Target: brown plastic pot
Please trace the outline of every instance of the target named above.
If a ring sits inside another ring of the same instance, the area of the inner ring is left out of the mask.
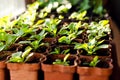
[[[108,68],[109,69],[103,68],[99,68],[95,67],[91,68],[93,67],[77,67],[77,72],[79,75],[79,80],[109,80],[109,76],[111,75],[112,71],[112,67]]]
[[[5,80],[5,75],[6,65],[4,61],[0,61],[0,80]]]
[[[109,78],[112,73],[113,65],[112,66],[111,61],[107,61],[103,63],[103,61],[99,62],[97,67],[89,67],[85,66],[87,67],[83,66],[79,66],[81,65],[77,66],[77,72],[79,75],[79,80],[109,80]],[[92,57],[88,58],[90,59],[91,58],[92,60]],[[108,59],[104,58],[102,59],[106,59],[106,60]]]
[[[38,80],[38,71],[40,68],[40,64],[36,63],[29,64],[27,63],[7,63],[7,66],[10,71],[10,79],[13,80]]]
[[[40,62],[37,62],[38,61],[40,60],[41,61],[45,59],[45,56],[41,54],[37,53],[35,53],[35,55],[31,57],[31,60],[29,60],[29,63],[11,63],[7,63],[7,68],[9,69],[10,73],[10,80],[38,80],[38,76],[39,74],[38,73],[40,70],[41,69]],[[31,62],[36,62],[38,63],[30,63]]]
[[[7,68],[6,61],[7,57],[12,54],[13,51],[1,51],[0,54],[0,80],[9,80],[9,73]]]
[[[75,62],[71,63],[73,64],[69,66],[59,65],[52,65],[52,62],[56,59],[63,59],[65,55],[49,55],[49,58],[48,56],[46,61],[42,63],[42,69],[44,72],[44,80],[73,80],[74,78],[74,74],[76,70],[76,65],[73,63]],[[74,61],[75,61],[76,57],[75,56],[71,56],[67,59],[71,61]]]

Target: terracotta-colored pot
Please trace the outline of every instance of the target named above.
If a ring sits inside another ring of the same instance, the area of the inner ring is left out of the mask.
[[[1,51],[0,54],[0,80],[9,80],[9,74],[6,63],[5,63],[8,56],[12,54],[13,51]]]
[[[111,75],[112,71],[112,67],[108,68],[104,68],[90,67],[77,67],[77,73],[78,73],[80,77],[79,76],[79,80],[109,80],[109,76]]]
[[[38,63],[34,63],[30,64],[26,63],[7,63],[7,66],[10,71],[10,79],[13,80],[38,80],[38,71],[40,68],[40,64]]]
[[[4,61],[0,61],[0,80],[5,80],[5,76],[6,78],[5,73],[6,65]]]
[[[76,64],[75,66],[73,62],[72,65],[68,66],[60,65],[52,65],[52,61],[49,60],[62,59],[63,59],[65,55],[49,55],[51,56],[47,57],[47,60],[43,63],[42,64],[42,69],[44,72],[44,80],[73,80],[74,78],[74,74],[76,70]],[[77,58],[75,56],[72,56],[67,59],[73,61]]]
[[[30,60],[27,61],[30,63],[7,63],[7,68],[9,69],[10,73],[10,79],[13,80],[38,80],[38,76],[39,74],[38,73],[41,68],[40,63],[40,61],[44,61],[45,57],[45,56],[39,53],[35,53],[34,56],[32,56]]]
[[[109,76],[112,74],[113,64],[112,66],[111,61],[108,60],[110,59],[105,58],[101,58],[101,60],[102,61],[100,61],[96,67],[90,67],[84,66],[79,64],[79,66],[77,66],[77,72],[79,75],[79,80],[109,80]],[[82,60],[84,61],[90,62],[88,61],[91,59],[93,58],[91,57],[88,58],[87,56],[86,61],[84,56],[84,59],[81,60],[81,63],[83,63]],[[105,59],[107,61],[103,61],[102,59]]]

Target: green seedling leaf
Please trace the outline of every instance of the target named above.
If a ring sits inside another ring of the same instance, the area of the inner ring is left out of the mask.
[[[101,45],[97,46],[99,47],[94,48],[94,51],[96,51],[100,49],[105,49],[109,48],[109,45],[107,44],[103,44]]]
[[[63,54],[67,54],[70,50],[71,49],[67,49],[65,50],[64,50],[60,53]]]
[[[102,26],[106,26],[105,25],[109,24],[109,20],[102,20],[98,23],[101,24]]]
[[[59,44],[60,43],[63,43],[70,44],[71,42],[70,38],[66,37],[67,36],[62,36],[62,37],[58,39]]]
[[[65,56],[63,61],[59,59],[56,59],[54,63],[53,61],[53,64],[64,65],[65,66],[69,66],[70,61],[67,61],[67,58],[71,55],[69,54],[68,54]]]
[[[66,62],[68,58],[70,55],[71,54],[67,54],[64,58],[63,62]]]
[[[31,47],[27,47],[23,53],[22,54],[22,58],[26,59],[25,58],[25,56],[26,58],[32,49]]]
[[[31,53],[25,58],[24,62],[27,62],[34,54],[35,53]]]
[[[60,48],[55,48],[54,51],[50,52],[50,54],[60,54]]]
[[[94,67],[96,66],[98,62],[100,62],[99,58],[97,57],[99,56],[95,56],[91,62],[90,62],[89,66]]]
[[[19,52],[13,53],[8,62],[19,62],[17,63],[22,62],[24,61],[24,58],[21,57],[22,53],[21,51]]]
[[[80,11],[89,10],[87,9],[91,8],[90,4],[88,3],[91,1],[87,0],[83,0],[80,5]]]

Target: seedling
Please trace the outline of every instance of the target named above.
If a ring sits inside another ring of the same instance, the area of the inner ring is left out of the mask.
[[[86,51],[87,52],[87,56],[88,55],[96,54],[96,51],[100,49],[101,49],[105,48],[104,49],[109,48],[109,45],[107,44],[102,44],[104,40],[100,41],[96,41],[95,37],[94,39],[91,40],[87,43],[82,43],[84,44],[78,43],[76,43],[74,49],[82,49]]]
[[[56,37],[57,35],[57,25],[62,21],[58,19],[46,19],[43,25],[43,30],[44,30],[50,33],[51,36]]]
[[[70,15],[69,19],[81,20],[82,21],[88,19],[88,17],[86,17],[87,11],[82,11],[84,12],[74,12]]]
[[[43,43],[42,41],[45,37],[47,34],[43,29],[39,34],[32,35],[31,37],[24,41],[20,41],[19,43],[22,44],[29,44],[29,47],[30,45],[33,49],[33,51],[37,51],[37,49],[41,46],[49,45],[47,43]]]
[[[63,61],[59,59],[56,59],[54,63],[53,61],[53,64],[64,65],[65,66],[69,66],[70,61],[67,61],[67,60],[70,55],[71,54],[67,54],[64,58]]]
[[[61,51],[59,47],[58,47],[54,49],[55,50],[49,53],[52,54],[66,54],[71,50],[69,49],[68,49]]]
[[[12,54],[13,55],[9,58],[8,62],[14,63],[18,63],[27,62],[29,58],[34,54],[32,52],[30,55],[30,51],[33,49],[31,47],[27,47],[24,52],[20,51]]]
[[[7,50],[11,47],[10,46],[16,42],[18,36],[14,35],[15,34],[10,34],[3,31],[4,32],[0,32],[0,51]]]
[[[92,61],[88,62],[84,62],[83,61],[82,66],[85,66],[96,67],[96,66],[100,61],[98,57],[99,56],[95,56]]]
[[[64,35],[58,39],[58,42],[61,43],[71,44],[72,40],[75,40],[73,39],[78,38],[76,37],[84,32],[84,30],[79,30],[79,29],[81,26],[81,22],[77,22],[79,23],[71,23],[67,26],[63,26],[58,33],[60,35]]]
[[[28,8],[26,12],[25,10],[25,14],[24,12],[23,14],[19,16],[17,20],[19,21],[16,23],[17,27],[26,26],[32,26],[33,25],[35,20],[38,13],[37,14],[37,10],[40,4],[39,2],[34,2],[34,3],[26,7]]]
[[[111,30],[109,26],[109,21],[107,20],[101,20],[99,23],[93,22],[92,21],[88,28],[87,32],[88,34],[88,38],[89,40],[95,38],[98,40],[103,37],[107,36],[107,35],[111,34]]]

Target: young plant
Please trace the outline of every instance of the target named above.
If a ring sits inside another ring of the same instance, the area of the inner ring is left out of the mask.
[[[67,61],[67,60],[70,55],[71,54],[67,54],[64,58],[63,61],[59,59],[56,59],[54,63],[53,61],[53,64],[64,65],[65,66],[69,66],[70,61]]]
[[[88,19],[88,17],[86,17],[87,11],[82,11],[84,12],[74,12],[70,15],[69,19],[81,20],[82,21]]]
[[[71,23],[67,26],[63,26],[58,33],[60,35],[61,35],[63,36],[59,38],[58,41],[58,42],[63,43],[71,44],[72,40],[73,40],[79,36],[77,35],[79,35],[85,31],[83,30],[79,30],[79,29],[81,26],[81,22],[77,22],[79,23]]]
[[[12,20],[12,15],[7,15],[9,16],[5,16],[1,18],[0,19],[0,30],[8,31],[12,31],[11,30],[17,22],[17,20],[10,21]]]
[[[21,41],[18,43],[23,44],[29,44],[29,47],[30,45],[33,49],[33,51],[37,51],[40,46],[44,46],[47,45],[45,46],[49,45],[47,43],[43,43],[42,40],[44,39],[47,34],[43,29],[39,34],[35,34],[31,36],[30,35],[30,39],[29,37],[28,39],[24,41]]]
[[[96,54],[96,51],[100,49],[101,49],[105,48],[104,49],[109,48],[109,45],[107,44],[102,44],[104,40],[100,41],[97,41],[95,38],[91,40],[87,43],[82,43],[84,44],[78,43],[76,43],[74,49],[82,49],[86,51],[87,53],[87,55],[91,55]]]
[[[63,26],[58,33],[60,35],[68,35],[74,33],[76,34],[76,38],[78,34],[79,35],[85,30],[78,30],[82,27],[81,22],[80,20],[78,23],[74,22],[72,22],[68,25],[67,26]]]
[[[85,66],[96,67],[96,66],[100,61],[98,57],[99,56],[95,56],[90,62],[82,62],[82,64],[80,65]]]
[[[67,36],[63,36],[58,39],[59,44],[60,43],[71,44],[72,44],[72,41],[76,38],[76,34],[74,33],[72,33]]]
[[[98,22],[100,23],[95,22],[91,22],[89,26],[87,31],[88,35],[88,39],[91,39],[96,38],[98,40],[103,37],[107,36],[107,35],[111,34],[111,30],[109,24],[109,20],[102,20],[100,21]]]
[[[104,12],[105,14],[105,9],[103,7],[103,0],[81,0],[80,5],[78,7],[80,12],[85,10],[89,11],[87,10],[92,10],[92,13],[99,14],[97,15],[103,16]]]
[[[70,3],[66,3],[68,4],[62,5],[61,6],[57,8],[57,13],[66,13],[72,8],[72,4]]]
[[[46,19],[44,23],[43,24],[43,28],[42,26],[43,30],[44,30],[50,33],[51,36],[56,37],[57,35],[57,25],[62,21],[58,19]]]
[[[61,51],[59,47],[58,47],[54,49],[55,50],[49,53],[52,54],[66,54],[71,50],[69,49],[68,49]]]
[[[24,13],[18,17],[17,21],[18,20],[18,22],[16,24],[17,28],[18,27],[24,26],[22,27],[27,26],[32,26],[33,25],[35,20],[38,13],[37,14],[37,10],[40,4],[39,2],[35,2],[32,4],[27,6],[27,10],[24,12],[26,13]]]
[[[97,57],[99,56],[95,56],[91,62],[90,62],[89,66],[91,67],[95,67],[96,66],[98,62],[100,62],[99,58]]]
[[[16,42],[18,36],[14,35],[15,34],[10,34],[3,31],[4,32],[0,32],[0,51],[7,50],[11,47],[10,46]]]
[[[12,54],[8,61],[9,62],[14,63],[18,63],[27,62],[29,59],[33,54],[32,52],[30,55],[30,51],[33,49],[31,47],[27,47],[24,52],[20,51]]]
[[[19,38],[22,37],[30,37],[27,35],[34,35],[37,30],[38,29],[36,29],[32,27],[27,26],[23,26],[20,28],[14,28],[12,29],[13,33],[17,36],[19,36]]]

